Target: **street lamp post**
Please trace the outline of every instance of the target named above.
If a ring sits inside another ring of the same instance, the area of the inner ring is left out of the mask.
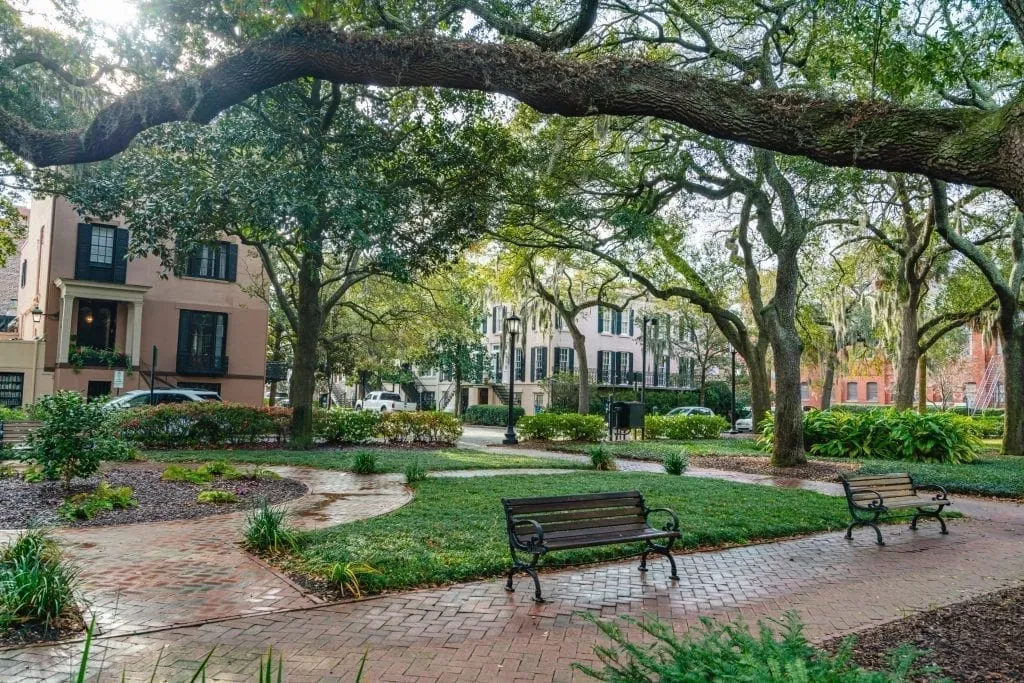
[[[730,434],[737,434],[736,422],[736,351],[730,341],[729,349],[731,360],[731,404],[730,421],[731,425]]]
[[[502,445],[517,445],[518,441],[514,427],[514,411],[515,393],[514,395],[516,337],[520,331],[521,319],[514,314],[505,319],[504,328],[509,337],[509,354],[510,362],[507,430]]]

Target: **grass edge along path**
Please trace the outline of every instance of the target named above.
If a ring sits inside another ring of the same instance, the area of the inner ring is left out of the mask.
[[[849,518],[843,500],[811,492],[695,478],[682,478],[661,474],[626,472],[582,472],[556,476],[524,475],[472,478],[456,480],[430,479],[417,484],[414,501],[386,515],[300,535],[300,548],[289,569],[328,567],[335,564],[365,564],[377,570],[360,577],[362,588],[367,593],[443,585],[498,576],[507,569],[510,562],[501,498],[553,495],[636,489],[644,494],[649,507],[668,507],[678,512],[683,536],[677,546],[686,549],[719,547],[845,528]],[[637,552],[641,545],[621,545],[558,552],[540,566],[550,568],[595,561],[620,559]]]
[[[585,465],[568,461],[525,455],[509,455],[478,450],[453,448],[431,449],[392,449],[380,447],[361,447],[341,449],[318,449],[306,451],[296,451],[280,449],[256,450],[183,450],[147,451],[142,454],[146,460],[175,463],[198,462],[221,459],[231,462],[267,466],[275,465],[309,467],[331,470],[352,471],[357,453],[371,453],[376,461],[378,473],[402,473],[410,462],[418,461],[428,471],[507,469],[582,469]]]

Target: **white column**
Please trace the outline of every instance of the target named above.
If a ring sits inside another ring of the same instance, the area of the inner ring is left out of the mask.
[[[143,305],[141,300],[131,304],[128,313],[125,348],[130,357],[132,364],[136,366],[140,365],[141,357],[141,336]]]
[[[57,363],[68,363],[70,343],[72,313],[73,309],[74,297],[66,294],[61,295],[61,307],[59,315],[59,335]]]

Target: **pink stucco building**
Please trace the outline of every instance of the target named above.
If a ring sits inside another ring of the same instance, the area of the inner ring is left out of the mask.
[[[262,282],[262,263],[232,238],[197,247],[182,274],[166,274],[155,257],[126,260],[131,234],[122,224],[80,216],[64,199],[48,197],[32,201],[26,240],[18,257],[17,332],[0,345],[0,395],[0,401],[14,405],[13,388],[18,371],[22,373],[22,403],[31,403],[39,395],[62,389],[76,390],[91,396],[111,395],[148,387],[153,350],[156,346],[155,386],[217,389],[224,400],[252,404],[263,403],[268,310],[265,301],[249,293]],[[124,387],[114,387],[115,371],[123,370]],[[13,357],[32,346],[24,361]]]

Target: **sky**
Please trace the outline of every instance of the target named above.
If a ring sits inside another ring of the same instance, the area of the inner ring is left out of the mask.
[[[133,2],[129,0],[78,0],[80,11],[88,18],[114,26],[132,22],[135,18],[137,13]],[[20,3],[16,2],[14,6],[23,5],[33,14],[26,20],[33,21],[33,15],[40,24],[45,22],[45,17],[54,15],[53,5],[49,0],[24,0]]]

